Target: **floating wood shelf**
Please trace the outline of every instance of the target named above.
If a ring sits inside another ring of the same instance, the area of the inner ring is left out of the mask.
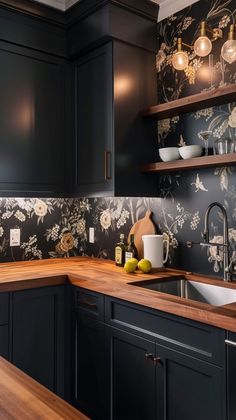
[[[219,87],[212,90],[205,91],[198,94],[193,95],[189,96],[173,101],[165,103],[159,105],[155,105],[141,112],[141,116],[146,117],[154,118],[159,120],[181,114],[186,113],[192,112],[197,110],[206,108],[231,102],[236,101],[236,84],[233,84],[225,86]]]
[[[214,167],[227,166],[231,166],[236,165],[236,153],[230,153],[232,154],[217,155],[197,157],[196,158],[186,159],[177,160],[169,162],[157,162],[141,166],[141,172],[167,172],[182,171],[191,169],[202,168]]]

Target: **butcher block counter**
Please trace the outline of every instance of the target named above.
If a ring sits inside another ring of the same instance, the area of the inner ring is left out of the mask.
[[[64,259],[47,259],[49,260],[5,263],[0,263],[0,291],[12,291],[64,284],[68,283],[72,285],[88,289],[95,292],[125,300],[134,303],[201,322],[231,331],[236,333],[236,302],[226,305],[218,307],[203,303],[137,287],[129,284],[131,282],[159,278],[164,280],[166,277],[183,275],[188,280],[194,280],[224,287],[236,289],[236,282],[227,283],[222,280],[215,279],[181,271],[169,269],[162,272],[154,272],[149,274],[145,274],[138,272],[127,274],[123,268],[117,267],[113,261],[99,259],[86,257],[73,257]]]
[[[34,420],[32,419],[51,420],[63,419],[72,420],[89,420],[88,417],[77,410],[24,373],[1,357],[0,358],[0,419],[25,420]]]

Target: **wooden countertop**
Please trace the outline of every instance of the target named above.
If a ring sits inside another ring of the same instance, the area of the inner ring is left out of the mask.
[[[236,333],[236,304],[234,303],[219,307],[186,299],[133,286],[128,283],[132,282],[157,278],[163,278],[163,282],[166,277],[183,275],[189,280],[195,280],[228,288],[232,288],[236,289],[236,283],[227,283],[220,280],[184,272],[179,270],[169,270],[148,274],[137,272],[129,274],[125,273],[124,268],[116,267],[113,261],[99,259],[86,257],[72,257],[74,258],[53,259],[38,261],[38,260],[22,262],[4,263],[0,264],[0,291],[11,291],[31,288],[69,283],[75,286],[79,286],[93,291],[141,305],[187,318],[232,331]]]
[[[50,391],[1,357],[0,358],[0,419],[23,420],[34,420],[38,419],[45,420],[60,420],[64,419],[71,420],[89,420],[87,417]]]

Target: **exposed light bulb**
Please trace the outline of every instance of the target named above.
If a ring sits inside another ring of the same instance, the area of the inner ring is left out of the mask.
[[[231,25],[228,37],[228,39],[223,45],[221,51],[221,55],[225,61],[229,63],[229,64],[233,63],[236,59],[236,40],[234,39],[235,35],[234,29],[234,25]]]
[[[183,70],[186,68],[187,68],[189,61],[188,55],[186,52],[182,51],[179,51],[175,53],[172,58],[172,63],[173,67],[177,70]]]
[[[204,57],[211,53],[212,47],[212,43],[210,39],[207,36],[203,35],[205,36],[201,36],[195,41],[194,46],[194,50],[197,56]]]

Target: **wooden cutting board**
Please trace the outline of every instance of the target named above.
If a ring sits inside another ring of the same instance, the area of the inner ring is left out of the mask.
[[[129,233],[128,238],[128,242],[130,239],[130,234],[134,234],[134,240],[136,248],[137,248],[138,254],[139,259],[143,258],[143,245],[142,236],[148,234],[156,234],[156,227],[154,223],[151,219],[152,215],[152,211],[148,210],[143,218],[137,221],[132,227]]]

